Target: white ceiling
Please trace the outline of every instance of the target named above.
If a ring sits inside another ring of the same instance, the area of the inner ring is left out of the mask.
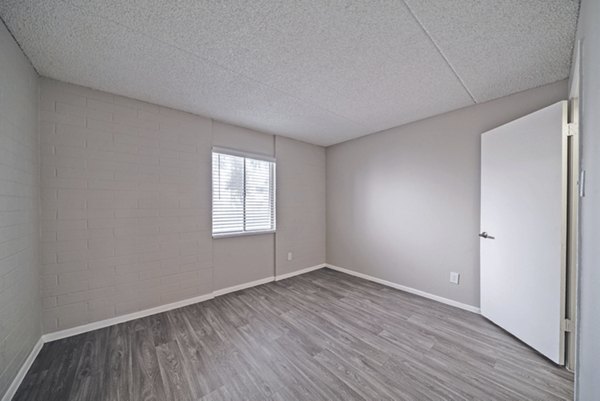
[[[50,77],[207,116],[246,127],[326,146],[568,77],[579,2],[575,0],[386,0],[375,1],[309,0],[286,2],[271,0],[170,0],[0,0],[0,15],[40,74]]]

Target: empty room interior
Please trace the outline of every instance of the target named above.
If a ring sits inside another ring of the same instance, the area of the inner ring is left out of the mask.
[[[600,401],[600,0],[397,0],[393,1],[305,0],[290,2],[270,0],[0,0],[0,401],[237,401],[429,400]]]

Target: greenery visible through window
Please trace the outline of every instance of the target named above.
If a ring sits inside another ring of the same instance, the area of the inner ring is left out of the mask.
[[[251,233],[271,232],[275,230],[275,164],[273,160],[254,158],[237,152],[227,153],[227,151],[213,150],[212,157],[212,186],[213,190],[212,229],[213,236],[221,236]]]

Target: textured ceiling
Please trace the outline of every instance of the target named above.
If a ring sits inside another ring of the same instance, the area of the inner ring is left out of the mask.
[[[324,146],[562,79],[568,76],[579,2],[571,0],[385,0],[375,1],[307,0],[288,2],[269,0],[231,0],[225,1],[169,0],[0,0],[0,15],[40,74],[50,77],[199,114],[262,131],[279,134]]]

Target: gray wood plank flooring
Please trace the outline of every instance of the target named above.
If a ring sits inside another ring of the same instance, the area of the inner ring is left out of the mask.
[[[327,269],[222,296],[209,301],[45,344],[15,396],[13,401],[138,401],[313,400],[571,400],[573,396],[573,374],[556,366],[516,339],[478,315]]]

